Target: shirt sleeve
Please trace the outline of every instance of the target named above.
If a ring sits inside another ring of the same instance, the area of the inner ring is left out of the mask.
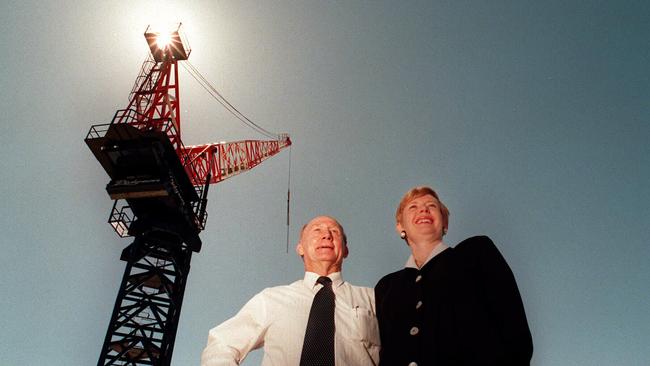
[[[207,345],[201,355],[201,366],[223,366],[238,365],[242,362],[249,352],[264,345],[264,338],[267,327],[265,323],[266,315],[266,308],[263,292],[258,294],[245,304],[243,308],[233,317],[214,328],[209,331]]]

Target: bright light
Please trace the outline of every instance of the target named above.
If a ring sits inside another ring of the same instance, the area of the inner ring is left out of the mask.
[[[191,51],[187,40],[181,30],[181,23],[177,23],[166,27],[161,27],[153,25],[148,26],[144,34],[150,49],[151,53],[156,61],[160,62],[166,59],[185,60],[187,59]]]
[[[172,39],[171,34],[172,33],[166,32],[159,32],[156,38],[156,43],[159,49],[164,49],[170,44]]]

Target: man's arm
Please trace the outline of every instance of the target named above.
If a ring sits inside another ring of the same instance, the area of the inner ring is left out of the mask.
[[[233,317],[214,328],[210,330],[207,345],[201,356],[201,366],[222,366],[239,365],[250,351],[262,347],[264,343],[264,338],[266,331],[266,308],[262,292],[254,297]]]

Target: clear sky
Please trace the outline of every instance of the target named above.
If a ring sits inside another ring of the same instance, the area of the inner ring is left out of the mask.
[[[193,51],[189,61],[243,113],[269,130],[292,135],[290,250],[286,253],[285,212],[289,157],[287,150],[251,171],[210,188],[208,228],[202,233],[203,250],[193,258],[173,359],[174,365],[197,365],[210,328],[233,315],[253,295],[265,287],[288,283],[302,277],[302,264],[293,251],[300,226],[317,213],[339,217],[349,234],[351,255],[344,265],[344,277],[353,284],[374,286],[380,277],[403,266],[409,252],[394,230],[394,209],[401,195],[411,186],[426,184],[436,188],[451,212],[448,242],[452,246],[466,237],[484,233],[493,239],[514,270],[523,297],[535,345],[533,366],[599,365],[645,366],[650,358],[650,234],[650,101],[650,1],[64,1],[4,0],[0,5],[1,199],[0,353],[3,365],[96,365],[125,264],[118,257],[130,240],[118,238],[105,222],[112,204],[104,189],[109,179],[82,140],[92,124],[108,123],[117,109],[126,108],[131,87],[148,50],[142,34],[148,24],[157,20],[182,20]],[[182,125],[185,145],[261,137],[231,117],[181,68]],[[260,364],[260,352],[251,355],[246,365]]]

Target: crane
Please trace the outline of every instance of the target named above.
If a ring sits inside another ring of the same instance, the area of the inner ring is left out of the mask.
[[[108,222],[120,237],[134,237],[133,242],[122,251],[121,258],[126,265],[97,366],[116,365],[170,365],[192,252],[200,252],[201,244],[199,234],[205,227],[207,219],[207,195],[209,186],[251,169],[292,144],[288,134],[277,134],[270,140],[249,140],[189,146],[184,146],[181,137],[181,116],[178,71],[179,61],[186,61],[192,51],[178,23],[169,31],[161,31],[148,26],[144,35],[151,51],[141,68],[130,94],[127,108],[116,111],[110,123],[92,125],[84,141],[111,179],[105,188],[113,203]]]

